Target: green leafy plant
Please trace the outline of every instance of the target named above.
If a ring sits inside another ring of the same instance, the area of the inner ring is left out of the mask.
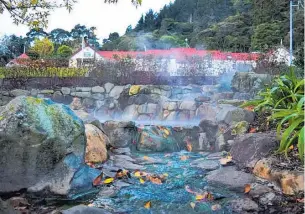
[[[266,112],[270,113],[270,117],[267,117],[268,121],[275,120],[277,123],[277,135],[280,140],[280,145],[277,152],[285,152],[287,157],[288,148],[296,142],[298,147],[299,155],[301,160],[304,160],[304,79],[301,79],[296,76],[292,68],[288,74],[284,75],[275,78],[271,86],[265,89],[258,94],[262,98],[247,102],[240,107],[254,106],[254,110],[258,112]]]

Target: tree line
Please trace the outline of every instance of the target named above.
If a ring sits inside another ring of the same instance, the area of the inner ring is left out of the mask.
[[[281,44],[287,47],[289,46],[289,1],[285,0],[190,0],[177,0],[172,3],[163,7],[158,13],[150,10],[140,18],[137,24],[134,28],[128,26],[124,35],[120,36],[115,32],[110,34],[108,39],[103,40],[102,50],[132,50],[157,49],[166,49],[174,47],[193,47],[205,49],[212,49],[236,52],[265,52]],[[297,64],[304,66],[304,9],[294,7],[294,28],[293,32],[294,36],[294,41],[293,46]]]

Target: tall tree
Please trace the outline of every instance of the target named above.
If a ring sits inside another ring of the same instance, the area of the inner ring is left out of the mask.
[[[40,58],[47,57],[45,56],[49,56],[53,53],[54,49],[54,46],[52,42],[47,38],[45,38],[41,40],[36,39],[34,45],[30,50],[38,54]]]

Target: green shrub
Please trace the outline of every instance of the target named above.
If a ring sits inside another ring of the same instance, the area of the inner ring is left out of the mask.
[[[285,152],[286,156],[289,147],[297,142],[300,159],[304,160],[304,79],[299,78],[295,75],[294,70],[291,69],[289,74],[280,76],[274,79],[272,85],[259,93],[260,99],[255,100],[247,102],[240,107],[255,106],[254,110],[258,112],[266,112],[270,113],[270,117],[268,117],[268,120],[275,120],[277,123],[277,135],[280,140],[280,144],[278,152]]]
[[[77,77],[86,76],[84,75],[88,72],[88,68],[69,68],[43,67],[39,68],[31,67],[18,67],[8,68],[0,67],[0,78],[20,78],[41,77]]]

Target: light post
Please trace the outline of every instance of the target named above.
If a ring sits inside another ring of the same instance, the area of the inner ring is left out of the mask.
[[[298,0],[298,4],[294,5],[293,2],[293,0],[290,0],[290,40],[289,57],[289,66],[292,66],[292,62],[293,46],[293,7],[298,7],[299,9],[300,5],[303,9],[304,7],[301,1],[302,0]]]

